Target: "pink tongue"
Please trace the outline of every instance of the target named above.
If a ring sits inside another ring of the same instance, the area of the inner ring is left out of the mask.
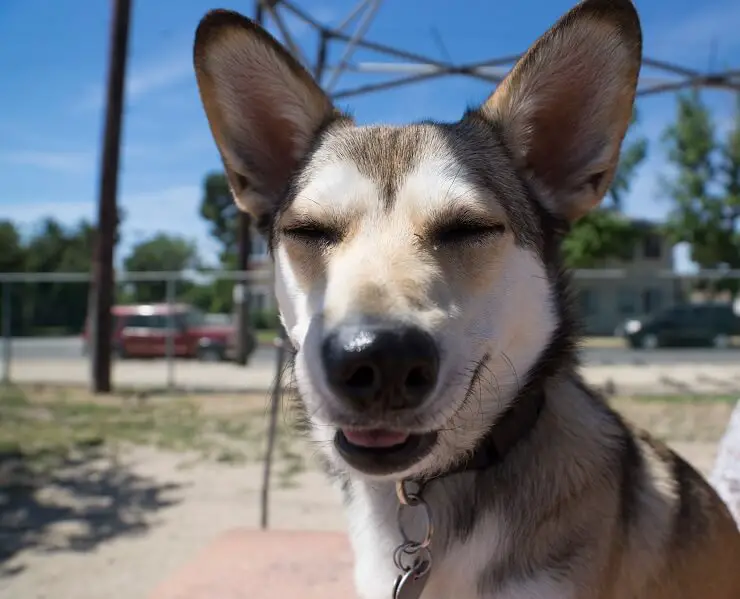
[[[410,434],[386,430],[361,430],[343,429],[342,431],[347,440],[352,444],[357,446],[373,448],[386,448],[403,444],[408,438]]]

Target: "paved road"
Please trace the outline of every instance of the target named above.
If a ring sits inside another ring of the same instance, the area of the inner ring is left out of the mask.
[[[74,361],[84,360],[82,341],[76,337],[62,337],[60,338],[15,338],[11,344],[11,354],[13,362],[39,361],[43,360],[56,362],[69,360]],[[258,363],[274,361],[275,357],[275,350],[271,348],[259,348],[252,357],[251,361]],[[4,356],[5,346],[0,339],[0,357]]]
[[[672,366],[682,364],[690,365],[695,364],[740,364],[740,349],[719,350],[712,348],[696,348],[662,349],[649,351],[618,348],[584,348],[583,353],[583,362],[585,366],[608,365],[659,365]]]
[[[671,366],[681,364],[740,364],[740,349],[720,350],[709,348],[663,349],[652,351],[642,351],[616,347],[618,348],[586,348],[583,355],[584,365],[664,365]],[[62,360],[80,360],[82,356],[82,344],[79,338],[19,338],[12,341],[11,353],[13,361]],[[257,365],[274,361],[275,350],[271,348],[259,348],[250,360]],[[0,356],[3,356],[4,346],[0,339]]]
[[[607,385],[623,393],[707,393],[734,394],[740,393],[740,350],[719,351],[710,349],[667,350],[642,352],[616,348],[589,348],[585,353],[583,374],[588,382],[600,387]],[[265,347],[257,350],[246,369],[230,363],[214,364],[180,360],[175,361],[171,370],[165,360],[124,360],[114,362],[113,375],[114,385],[119,388],[159,389],[167,387],[170,382],[179,389],[209,392],[218,390],[238,392],[248,390],[267,392],[275,378],[275,348]],[[84,385],[88,384],[90,374],[89,363],[81,354],[81,345],[78,339],[22,339],[14,342],[10,376],[16,382]]]

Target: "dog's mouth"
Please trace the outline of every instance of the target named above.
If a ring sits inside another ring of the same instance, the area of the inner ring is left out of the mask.
[[[380,429],[341,428],[335,433],[334,444],[339,454],[349,466],[367,474],[376,475],[387,475],[402,471],[414,465],[430,453],[437,440],[437,432],[414,434],[408,432]]]

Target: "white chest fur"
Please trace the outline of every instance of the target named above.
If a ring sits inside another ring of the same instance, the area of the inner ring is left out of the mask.
[[[500,563],[507,553],[508,533],[506,522],[492,512],[481,519],[474,532],[461,542],[452,541],[444,551],[434,551],[432,569],[421,599],[572,599],[573,593],[572,586],[566,582],[554,580],[544,572],[525,581],[513,581],[497,591],[494,595],[481,589],[480,581],[492,564]],[[393,552],[404,541],[398,528],[398,504],[393,487],[389,484],[370,485],[362,483],[353,485],[353,495],[348,507],[349,533],[355,556],[355,585],[359,599],[391,599],[394,582],[399,573],[393,561]],[[424,518],[422,513],[406,510],[403,526],[411,538],[421,538],[424,533]],[[449,531],[440,530],[440,524],[436,524],[435,536],[447,535]]]

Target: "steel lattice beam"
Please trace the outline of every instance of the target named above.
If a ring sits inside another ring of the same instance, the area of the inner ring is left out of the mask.
[[[330,26],[319,21],[292,0],[257,0],[264,8],[269,22],[275,26],[283,43],[315,76],[324,89],[335,99],[357,96],[453,75],[462,76],[495,84],[499,83],[518,59],[519,55],[496,57],[482,61],[459,63],[443,61],[397,47],[370,41],[365,37],[373,20],[384,0],[359,0],[337,26]],[[703,72],[667,62],[646,57],[643,61],[643,71],[638,86],[638,96],[646,96],[698,87],[740,92],[740,70],[734,69],[712,72]],[[302,53],[285,22],[284,14],[289,14],[315,31],[320,36],[315,60],[311,60]],[[389,75],[385,80],[337,89],[337,85],[344,73]],[[386,57],[388,61],[376,62],[352,62],[352,57],[359,48],[369,50]],[[330,45],[344,46],[339,61],[333,65],[325,64]]]

